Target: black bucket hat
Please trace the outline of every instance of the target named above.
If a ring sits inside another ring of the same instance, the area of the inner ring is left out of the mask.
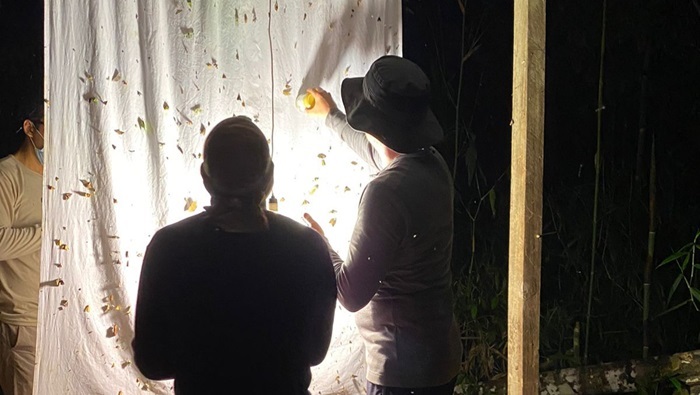
[[[349,125],[355,129],[372,135],[389,148],[400,153],[411,153],[440,142],[443,137],[443,130],[430,108],[430,81],[418,65],[404,58],[392,55],[387,55],[379,58],[372,64],[364,77],[344,79],[341,86],[341,94]]]

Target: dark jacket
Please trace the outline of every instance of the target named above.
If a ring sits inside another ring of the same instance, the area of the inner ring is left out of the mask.
[[[324,240],[313,230],[281,215],[267,212],[270,230],[256,233],[229,233],[219,230],[209,222],[203,213],[162,228],[152,238],[144,257],[135,312],[135,336],[132,344],[137,366],[146,377],[157,380],[175,379],[175,394],[212,394],[245,393],[306,394],[311,378],[310,368],[323,360],[330,344],[336,300],[336,288],[332,265]]]

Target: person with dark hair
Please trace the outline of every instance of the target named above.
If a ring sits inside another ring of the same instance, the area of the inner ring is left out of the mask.
[[[31,112],[23,121],[17,132],[24,134],[24,140],[18,150],[12,154],[0,159],[0,387],[5,395],[31,395],[33,390],[33,380],[35,364],[40,271],[40,255],[42,231],[42,193],[45,134],[42,102],[40,107]]]
[[[204,185],[211,196],[211,203],[204,212],[162,228],[155,233],[144,255],[135,311],[135,335],[132,342],[135,364],[146,377],[156,380],[174,379],[175,394],[308,394],[312,367],[322,362],[329,348],[336,305],[336,283],[330,256],[323,238],[306,226],[284,216],[264,209],[264,203],[272,188],[274,167],[265,136],[251,120],[240,115],[220,121],[205,139],[201,172]]]
[[[310,89],[316,104],[305,112],[311,115],[323,117],[326,124],[377,173],[366,186],[360,198],[358,216],[344,262],[332,249],[339,301],[349,312],[356,312],[355,321],[365,345],[367,395],[452,395],[461,361],[462,348],[453,309],[451,258],[453,238],[453,189],[452,176],[443,158],[433,146],[442,140],[443,132],[429,105],[430,87],[428,78],[416,64],[404,58],[388,55],[375,60],[364,77],[344,79],[340,89],[347,116],[338,109],[330,94],[321,88]],[[307,213],[305,218],[312,228],[324,234],[317,222]]]

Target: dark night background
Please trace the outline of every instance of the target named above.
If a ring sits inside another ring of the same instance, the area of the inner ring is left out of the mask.
[[[674,261],[657,268],[664,259],[696,239],[700,227],[700,0],[560,0],[547,3],[546,84],[543,232],[540,345],[542,370],[579,366],[583,363],[589,287],[593,281],[588,350],[589,364],[641,357],[643,342],[642,323],[644,274],[650,223],[655,225],[648,345],[650,356],[700,349],[700,292],[694,300],[691,290],[700,288],[700,271],[691,272],[692,258],[684,268]],[[465,362],[461,382],[468,383],[492,379],[505,373],[509,188],[513,3],[505,0],[404,0],[404,56],[420,64],[432,80],[434,109],[447,134],[440,149],[456,171],[455,247],[453,263],[458,312],[465,341]],[[0,106],[1,156],[11,153],[19,143],[16,134],[26,104],[41,100],[43,69],[43,3],[39,1],[0,1],[2,64]],[[601,40],[604,3],[606,7],[605,46],[602,70],[601,152],[594,276],[590,276],[596,167],[598,90],[600,80]],[[650,180],[651,161],[655,161],[656,177]],[[693,263],[700,265],[700,253]],[[460,77],[460,58],[464,60]]]

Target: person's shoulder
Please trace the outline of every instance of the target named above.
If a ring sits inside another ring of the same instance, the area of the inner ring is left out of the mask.
[[[414,191],[420,189],[427,191],[442,185],[449,185],[451,182],[451,176],[450,171],[444,159],[437,150],[430,148],[431,149],[412,154],[406,154],[394,160],[394,162],[377,176],[371,183],[376,188],[383,186],[402,194],[407,190]]]
[[[293,243],[310,242],[316,242],[325,245],[322,237],[316,231],[309,227],[300,223],[285,215],[268,211],[267,214],[270,227],[270,230],[283,236]]]
[[[402,187],[405,186],[406,176],[399,172],[389,170],[388,172],[384,172],[368,183],[363,193],[363,199],[372,198],[370,199],[383,201],[395,199],[400,197]]]
[[[306,234],[308,230],[312,230],[307,227],[287,216],[276,212],[266,211],[266,216],[267,216],[269,225],[271,230],[276,231],[280,231],[295,234]]]
[[[13,157],[15,156],[9,155],[2,158],[0,158],[0,171],[7,171],[13,169],[17,169],[19,166],[19,162]]]
[[[205,224],[204,213],[200,213],[195,215],[194,215],[164,226],[157,230],[154,234],[154,238],[158,237],[159,238],[188,237],[189,234],[196,232]]]
[[[9,155],[0,159],[0,178],[5,179],[3,180],[17,179],[21,173],[20,164],[12,155]]]
[[[300,264],[304,271],[313,270],[311,267],[321,268],[326,267],[332,267],[331,258],[328,250],[328,246],[323,236],[311,228],[279,213],[267,212],[270,227],[270,231],[276,241],[275,245],[287,254],[290,259],[288,263],[289,267],[296,267]]]

